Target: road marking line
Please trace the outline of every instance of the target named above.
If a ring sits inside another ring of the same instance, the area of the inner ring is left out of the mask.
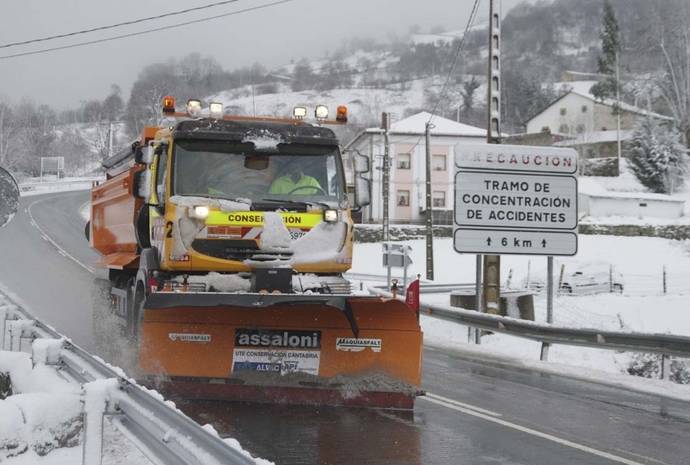
[[[445,397],[435,394],[427,392],[426,397],[437,400],[441,402],[448,403],[452,405],[469,409],[485,414],[490,415],[496,417],[501,417],[502,415],[498,413],[468,404],[464,403]]]
[[[510,428],[535,436],[578,450],[597,456],[616,462],[628,465],[644,465],[643,463],[635,461],[577,443],[564,439],[526,427],[498,418],[467,408],[451,404],[429,397],[422,396],[418,399],[424,400],[473,416]]]
[[[86,265],[72,255],[63,248],[46,233],[38,224],[35,220],[32,214],[31,210],[34,205],[48,200],[52,199],[52,197],[48,197],[46,198],[40,199],[33,202],[28,206],[27,211],[32,225],[36,227],[41,234],[43,239],[51,243],[58,251],[62,255],[70,259],[90,273],[94,274],[95,270],[87,265]]]

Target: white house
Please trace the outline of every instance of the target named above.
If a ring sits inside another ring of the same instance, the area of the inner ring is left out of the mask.
[[[563,84],[568,91],[550,104],[527,122],[527,133],[538,133],[548,130],[553,134],[558,134],[586,140],[586,134],[597,133],[608,133],[617,130],[617,117],[614,110],[616,104],[615,100],[609,99],[599,100],[591,94],[589,90],[597,81],[576,81]],[[640,118],[649,116],[655,118],[672,121],[672,118],[649,111],[621,102],[621,130],[633,129]]]
[[[390,175],[389,213],[391,222],[412,223],[422,222],[425,217],[426,168],[425,125],[432,115],[427,112],[422,112],[391,124],[389,133],[391,165],[390,163]],[[450,223],[452,219],[454,174],[453,163],[455,145],[460,142],[481,142],[486,140],[486,130],[457,122],[435,115],[431,123],[435,126],[431,129],[431,157],[432,209],[436,223]],[[362,222],[381,222],[383,217],[383,191],[382,187],[384,140],[382,130],[378,128],[368,128],[357,135],[345,148],[345,152],[357,151],[370,158],[372,167],[372,204],[363,210]],[[351,184],[351,175],[347,182]]]

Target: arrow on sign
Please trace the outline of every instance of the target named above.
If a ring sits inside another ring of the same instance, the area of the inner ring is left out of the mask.
[[[492,241],[491,242],[491,238],[489,237],[487,237],[487,246],[490,246]]]

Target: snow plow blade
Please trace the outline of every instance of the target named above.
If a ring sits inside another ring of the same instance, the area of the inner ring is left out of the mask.
[[[150,295],[145,303],[139,360],[144,376],[156,380],[156,388],[169,393],[197,399],[217,399],[259,402],[354,406],[401,409],[412,409],[421,379],[422,335],[416,313],[401,301],[345,295],[179,293],[158,292]]]

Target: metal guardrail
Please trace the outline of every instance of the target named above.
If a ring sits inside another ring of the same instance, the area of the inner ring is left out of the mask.
[[[241,453],[179,411],[164,402],[114,369],[71,342],[51,327],[33,317],[25,310],[14,304],[0,308],[0,349],[21,350],[22,341],[31,341],[38,338],[63,340],[57,364],[65,374],[81,384],[101,379],[116,379],[118,386],[117,392],[110,396],[112,403],[103,414],[111,417],[113,424],[123,432],[153,463],[163,465],[208,465],[213,464],[243,465],[256,464],[254,460]],[[87,418],[84,437],[84,464],[93,465],[101,462],[102,438],[90,436]],[[95,459],[86,453],[89,440],[97,445],[89,445],[88,449],[96,450],[99,456]]]
[[[664,334],[654,334],[612,331],[607,331],[595,329],[562,327],[546,324],[477,312],[449,306],[424,304],[423,301],[420,305],[420,313],[441,319],[451,321],[471,327],[538,341],[549,344],[560,344],[605,349],[652,353],[685,357],[690,357],[690,337]],[[391,297],[390,293],[379,287],[369,287],[369,292],[386,297]]]

